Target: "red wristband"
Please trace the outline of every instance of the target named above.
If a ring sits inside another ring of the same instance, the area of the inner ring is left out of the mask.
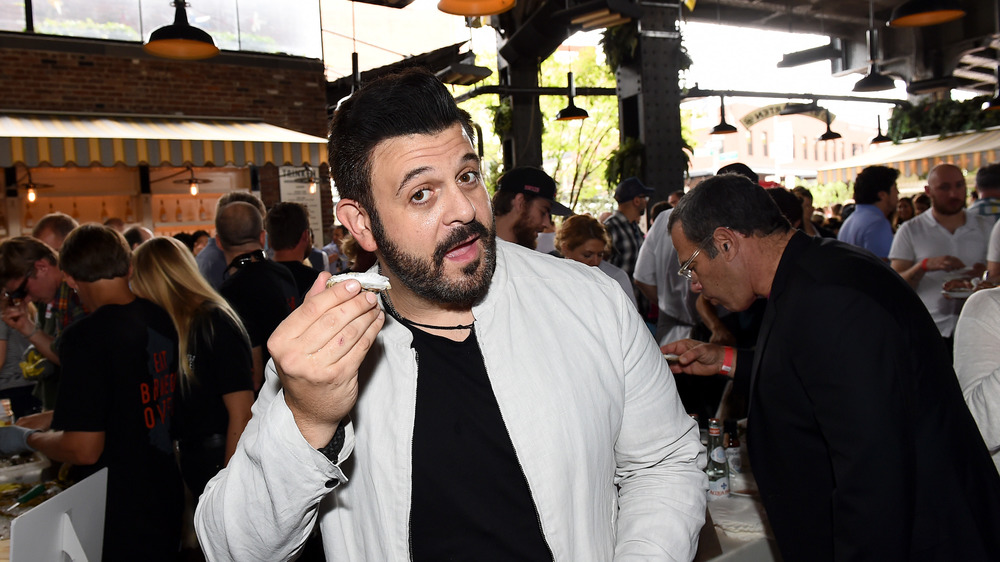
[[[733,347],[728,346],[724,346],[724,356],[723,363],[718,374],[729,375],[732,371],[735,352]]]
[[[928,271],[928,267],[927,265],[929,258],[924,258],[921,263],[920,266],[921,270],[926,271]]]

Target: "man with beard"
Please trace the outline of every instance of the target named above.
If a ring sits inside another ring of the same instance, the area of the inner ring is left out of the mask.
[[[331,169],[342,198],[336,213],[362,247],[377,254],[376,270],[388,277],[392,287],[376,296],[351,278],[326,289],[323,272],[301,306],[282,323],[268,342],[274,356],[252,418],[229,465],[206,488],[195,515],[199,539],[209,560],[281,560],[293,557],[315,524],[321,529],[326,557],[331,560],[531,560],[692,559],[703,522],[707,484],[697,427],[682,409],[666,364],[647,330],[619,286],[600,271],[498,240],[468,117],[438,80],[424,70],[413,69],[371,81],[338,108],[331,127]]]
[[[528,248],[535,249],[537,244],[537,235],[552,226],[551,215],[566,216],[573,214],[571,210],[555,200],[556,183],[549,175],[540,169],[528,167],[515,168],[504,174],[497,181],[496,192],[492,200],[497,234],[500,239],[515,243]]]
[[[646,210],[649,198],[656,191],[644,185],[637,177],[629,177],[621,182],[616,189],[614,196],[619,208],[603,222],[612,241],[613,253],[608,260],[611,264],[623,269],[634,283],[634,272],[640,249],[644,240],[644,234],[637,223]],[[639,312],[645,315],[650,311],[650,302],[639,288],[633,288]]]
[[[950,342],[964,300],[950,298],[942,293],[942,285],[954,277],[972,277],[981,275],[986,267],[987,248],[992,224],[991,219],[964,210],[967,193],[965,178],[960,168],[950,164],[939,164],[930,171],[925,190],[931,201],[931,210],[906,221],[895,235],[889,254],[891,266],[913,287],[931,314],[942,336]]]

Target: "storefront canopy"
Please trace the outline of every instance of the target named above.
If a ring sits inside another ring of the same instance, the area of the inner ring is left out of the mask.
[[[818,171],[818,178],[821,183],[840,181],[852,181],[861,170],[870,165],[884,165],[898,169],[903,177],[926,175],[933,166],[940,163],[952,163],[964,169],[976,169],[984,165],[1000,161],[1000,129],[990,129],[980,132],[964,133],[943,138],[935,137],[903,141],[899,144],[886,144],[874,146],[866,153],[844,160]]]
[[[248,165],[318,165],[327,161],[327,143],[325,139],[255,121],[114,116],[75,116],[48,114],[0,114],[0,168],[21,164],[32,167],[45,164],[55,166],[68,165],[110,167],[120,163],[130,166],[145,165],[197,166]]]

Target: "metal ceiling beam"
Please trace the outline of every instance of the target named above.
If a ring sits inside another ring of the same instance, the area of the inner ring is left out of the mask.
[[[909,101],[904,100],[880,98],[860,96],[832,95],[809,93],[758,92],[750,91],[724,90],[706,90],[695,87],[682,94],[682,98],[687,99],[722,96],[729,97],[747,97],[822,100],[875,103],[882,103],[902,107],[907,107],[911,105]]]

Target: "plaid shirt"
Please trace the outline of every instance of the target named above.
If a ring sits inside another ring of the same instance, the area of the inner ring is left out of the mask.
[[[633,274],[638,256],[638,253],[644,239],[644,236],[637,223],[629,221],[620,211],[617,211],[603,223],[611,239],[614,250],[613,255],[606,261],[626,271],[630,278]]]
[[[1000,215],[1000,198],[983,198],[974,202],[967,210],[971,212],[983,216],[988,216],[996,220]]]
[[[38,321],[39,328],[45,333],[57,338],[72,322],[87,315],[78,296],[64,281],[59,287],[55,299],[46,306],[44,315]]]

